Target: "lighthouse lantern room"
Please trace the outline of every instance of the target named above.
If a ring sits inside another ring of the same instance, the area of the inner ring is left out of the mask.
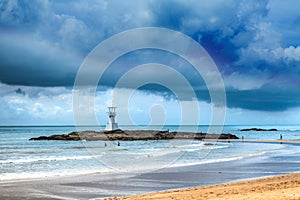
[[[107,113],[109,117],[109,121],[106,125],[106,129],[104,130],[109,130],[109,131],[118,129],[118,122],[117,124],[115,120],[116,114],[116,108],[118,107],[114,106],[108,106],[108,111]]]

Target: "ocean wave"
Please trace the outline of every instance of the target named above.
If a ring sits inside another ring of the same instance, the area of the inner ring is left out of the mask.
[[[95,173],[115,172],[115,171],[104,167],[96,170],[92,169],[88,170],[62,170],[42,172],[28,172],[8,173],[4,173],[0,174],[0,181],[21,180],[57,177],[61,177],[79,175]],[[169,167],[181,167],[195,165],[223,162],[239,160],[254,157],[258,157],[265,154],[266,152],[263,151],[255,153],[239,156],[235,156],[226,158],[212,159],[204,159],[199,161],[193,162],[189,160],[185,163],[176,162],[171,165],[169,165],[162,160],[163,164]],[[129,164],[119,168],[122,169],[131,170],[135,171],[148,170],[161,167],[160,162],[148,162],[152,164],[148,166],[147,160],[143,160],[146,162],[142,162],[141,165],[137,165],[136,164],[134,168],[130,163]],[[75,156],[73,157],[67,157],[55,158],[57,160],[80,159],[87,159],[95,156]],[[168,156],[167,153],[171,153],[174,151],[170,151],[166,152],[157,152],[161,157],[164,154]],[[54,157],[49,159],[54,161]],[[19,162],[23,161],[20,158]],[[7,159],[6,162],[10,162]],[[119,164],[124,164],[123,162]]]
[[[280,131],[293,132],[300,132],[300,129],[289,129],[285,130],[278,130]]]
[[[111,157],[107,158],[104,163],[108,164],[113,169],[129,172],[131,171],[135,172],[140,171],[138,172],[145,171],[151,171],[168,167],[182,167],[195,165],[208,164],[222,162],[233,161],[247,158],[263,156],[267,152],[261,152],[240,156],[236,156],[225,158],[224,157],[216,159],[203,159],[196,161],[196,159],[191,160],[191,159],[186,160],[183,156],[184,162],[181,162],[180,159],[183,158],[179,155],[173,155],[167,154],[171,152],[156,152],[160,156],[152,157],[151,154],[137,157],[126,157],[127,162],[122,162],[125,160],[120,160],[115,157]],[[116,163],[111,161],[115,159]],[[158,158],[162,155],[163,157]]]
[[[35,172],[31,172],[11,173],[4,173],[0,174],[0,181],[11,181],[20,180],[37,179],[46,178],[65,177],[79,175],[91,174],[96,173],[103,173],[112,172],[112,170],[110,169],[102,168],[104,169],[96,170],[71,170],[57,171],[53,171]]]
[[[187,152],[195,152],[199,151],[200,153],[202,150],[206,150],[221,149],[230,147],[228,146],[219,146],[215,145],[209,146],[201,145],[197,145],[198,148],[188,148],[189,146],[184,147],[184,145],[180,146],[173,149],[164,150],[160,150],[156,149],[157,150],[151,149],[143,149],[146,151],[137,153],[131,153],[138,155],[137,158],[145,157],[158,157],[165,156],[173,154],[183,154]]]
[[[105,147],[103,146],[74,146],[70,147],[66,147],[63,149],[100,149]]]
[[[203,142],[199,143],[195,144],[195,143],[186,144],[167,146],[163,148],[171,149],[169,148],[180,149],[185,149],[194,148],[201,149],[205,148],[212,149],[224,148],[228,148],[231,144],[226,145],[222,143],[222,144],[215,142],[210,143],[208,144],[210,145],[206,145],[209,143],[206,142]]]
[[[211,159],[204,160],[196,162],[180,163],[175,163],[170,167],[181,167],[195,165],[206,164],[222,162],[232,161],[244,159],[254,157],[258,157],[263,155],[267,152],[262,151],[261,152],[250,154],[245,155],[241,156],[236,156],[227,158]]]
[[[0,160],[0,164],[7,164],[11,163],[16,164],[26,163],[37,162],[44,162],[57,161],[74,160],[78,160],[89,159],[102,156],[103,154],[103,153],[99,155],[80,156],[73,156],[55,157],[46,157],[28,158],[16,159]]]

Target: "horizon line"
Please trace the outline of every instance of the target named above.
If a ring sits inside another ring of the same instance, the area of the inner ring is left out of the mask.
[[[141,125],[118,125],[121,126],[300,126],[300,124],[229,124],[219,125],[201,124],[197,124],[199,125],[193,124],[187,124],[183,125],[177,124],[167,124],[161,125],[163,124],[150,125],[145,124]],[[72,125],[68,124],[64,125],[55,125],[51,124],[53,125],[0,125],[0,127],[101,127],[106,125],[102,124],[104,125]]]

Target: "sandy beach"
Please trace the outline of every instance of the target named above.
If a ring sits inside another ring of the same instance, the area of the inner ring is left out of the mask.
[[[225,184],[221,184],[210,186],[177,190],[173,190],[169,191],[146,194],[126,197],[118,198],[111,198],[109,199],[132,200],[176,200],[205,199],[210,199],[214,200],[219,199],[246,199],[248,200],[253,199],[275,200],[273,199],[283,200],[296,199],[300,199],[300,172],[292,174],[262,178],[247,181],[237,182]]]

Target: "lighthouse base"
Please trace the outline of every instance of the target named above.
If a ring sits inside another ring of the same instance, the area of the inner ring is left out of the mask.
[[[107,123],[106,126],[105,130],[108,130],[109,131],[118,129],[118,123]]]

